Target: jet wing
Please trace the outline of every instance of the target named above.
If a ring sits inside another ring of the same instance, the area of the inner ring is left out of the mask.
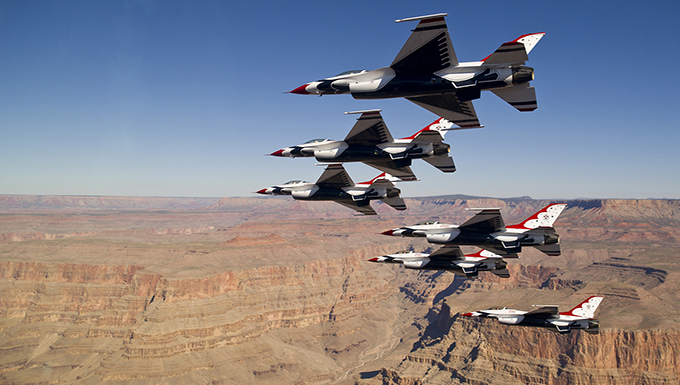
[[[355,185],[342,165],[343,164],[332,164],[327,166],[323,174],[319,178],[315,184],[320,187],[331,188],[339,188],[351,186]]]
[[[399,167],[394,161],[388,160],[383,161],[379,161],[363,162],[366,164],[379,170],[401,179],[405,181],[413,181],[418,180],[409,166],[403,166]]]
[[[334,202],[359,212],[366,215],[377,215],[376,211],[372,208],[370,204],[366,204],[361,206],[355,201],[351,200],[335,200]]]
[[[430,74],[459,64],[455,54],[444,17],[446,14],[428,15],[427,16],[397,20],[397,22],[420,20],[418,24],[390,66],[394,70],[397,75],[402,74]]]
[[[406,99],[433,113],[446,119],[463,128],[475,128],[482,127],[479,122],[472,101],[461,102],[457,96],[453,94],[448,94],[425,96],[408,98]]]
[[[453,160],[450,156],[443,155],[441,156],[422,158],[427,162],[433,166],[444,172],[455,172],[456,170]]]
[[[392,142],[394,139],[387,128],[378,109],[373,111],[367,111],[363,112],[347,136],[344,140],[348,145],[364,145],[369,146],[387,142]]]
[[[466,231],[484,233],[491,233],[505,230],[504,222],[500,213],[500,209],[483,209],[473,217],[458,227],[462,231]]]
[[[558,307],[554,306],[546,306],[526,313],[525,316],[530,316],[536,318],[541,318],[545,319],[559,316],[559,312]]]
[[[458,245],[448,245],[442,247],[433,253],[429,255],[429,259],[452,260],[461,260],[465,258],[464,254]]]

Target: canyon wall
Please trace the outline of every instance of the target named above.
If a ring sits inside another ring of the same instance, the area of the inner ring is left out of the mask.
[[[507,260],[511,278],[503,279],[487,272],[470,281],[449,273],[408,271],[401,266],[371,264],[367,259],[405,249],[422,250],[432,246],[422,239],[385,237],[379,231],[431,218],[459,223],[472,216],[468,207],[501,207],[507,223],[518,222],[550,202],[546,201],[459,197],[410,198],[406,214],[377,204],[380,217],[356,217],[339,205],[256,198],[224,198],[193,211],[186,209],[135,211],[144,198],[117,201],[115,209],[107,210],[99,203],[64,210],[37,212],[35,207],[0,214],[0,383],[89,383],[428,384],[457,383],[616,384],[678,384],[680,312],[679,209],[678,200],[572,200],[556,224],[564,253],[555,258],[527,248],[518,259]],[[492,320],[466,319],[455,314],[501,305],[526,310],[536,303],[558,304],[567,309],[593,293],[606,296],[597,314],[602,332],[595,336],[580,332],[563,335],[543,330],[500,325]]]
[[[450,315],[450,308],[444,303],[431,329],[414,345],[414,349],[395,368],[384,368],[367,383],[379,384],[552,384],[556,385],[591,384],[676,384],[680,382],[680,330],[655,330],[633,331],[605,329],[598,336],[576,331],[565,335],[531,328],[502,325],[491,319],[472,319]]]

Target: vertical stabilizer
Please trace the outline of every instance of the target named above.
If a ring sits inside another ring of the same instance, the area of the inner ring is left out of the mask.
[[[587,318],[593,318],[595,313],[597,309],[604,297],[600,296],[592,296],[587,299],[569,311],[560,313],[560,314],[580,317]]]
[[[551,204],[542,209],[521,223],[515,225],[507,226],[507,228],[532,229],[543,227],[553,227],[554,223],[564,209],[566,208],[567,204],[561,203],[556,204]]]

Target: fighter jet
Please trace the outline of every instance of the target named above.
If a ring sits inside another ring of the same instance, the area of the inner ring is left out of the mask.
[[[452,159],[448,154],[451,146],[442,142],[446,131],[452,129],[453,124],[442,117],[408,138],[394,139],[385,124],[379,110],[362,111],[349,112],[345,114],[361,114],[356,123],[347,136],[342,142],[328,139],[315,139],[302,144],[289,147],[271,153],[272,156],[291,157],[313,157],[322,162],[361,162],[406,181],[417,180],[410,167],[413,159],[421,158],[444,172],[452,172],[456,170]]]
[[[301,180],[295,180],[279,185],[257,191],[258,194],[273,195],[289,195],[298,200],[325,201],[333,201],[367,215],[373,215],[377,214],[370,204],[370,200],[380,200],[398,210],[404,210],[408,207],[400,196],[400,190],[392,183],[398,179],[384,173],[367,182],[355,184],[341,164],[332,164],[327,166],[325,170],[316,183],[311,183]]]
[[[462,316],[475,317],[496,318],[499,323],[510,325],[529,326],[546,328],[557,331],[562,334],[568,333],[573,329],[580,329],[591,334],[599,334],[599,321],[593,318],[596,310],[604,297],[600,296],[591,296],[577,306],[567,312],[559,312],[557,306],[543,306],[538,309],[528,312],[500,307],[461,314]]]
[[[501,256],[483,249],[473,254],[464,255],[459,246],[445,246],[431,254],[409,251],[403,251],[393,254],[371,258],[367,261],[381,263],[398,263],[409,269],[436,270],[450,271],[457,275],[469,278],[477,277],[479,271],[489,271],[498,276],[506,279],[510,276],[507,267],[507,263],[503,260]]]
[[[476,99],[480,98],[482,90],[489,90],[520,111],[534,111],[537,107],[535,91],[528,83],[535,78],[533,68],[524,66],[530,52],[546,33],[535,33],[523,35],[514,40],[504,43],[493,53],[480,61],[458,63],[450,38],[445,19],[446,13],[401,19],[394,22],[420,21],[390,66],[370,71],[363,70],[347,71],[335,76],[305,84],[291,91],[291,93],[320,95],[333,94],[350,94],[356,99],[378,99],[402,97],[462,127],[468,128],[481,127],[472,103]]]
[[[504,256],[515,255],[521,251],[523,246],[532,246],[550,256],[557,256],[561,254],[559,243],[559,236],[555,231],[553,224],[567,204],[559,203],[549,205],[539,211],[519,224],[506,226],[498,208],[472,209],[467,210],[479,211],[475,216],[459,226],[448,224],[443,224],[436,221],[422,222],[415,225],[385,231],[381,234],[394,236],[425,237],[429,243],[459,245],[474,245]]]

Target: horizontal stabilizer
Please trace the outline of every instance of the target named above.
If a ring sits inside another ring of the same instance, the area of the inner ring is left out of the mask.
[[[462,101],[454,94],[437,95],[413,97],[406,99],[433,113],[448,120],[462,128],[477,128],[482,127],[478,119],[473,105],[471,100]]]
[[[388,198],[382,199],[382,201],[397,210],[405,210],[407,209],[406,205],[404,201],[401,197],[391,197],[393,198]]]
[[[409,166],[399,166],[395,161],[389,160],[382,160],[378,161],[363,162],[366,164],[379,170],[389,174],[404,181],[416,181],[417,179],[412,170]]]
[[[453,160],[450,156],[444,155],[440,156],[424,158],[425,161],[437,168],[443,172],[451,173],[457,171],[455,166]]]
[[[530,87],[527,82],[523,84],[507,88],[491,89],[492,92],[518,110],[524,112],[532,111],[537,109],[537,101],[534,87]]]
[[[507,269],[497,270],[492,270],[491,272],[496,275],[502,278],[509,278],[510,276],[509,270],[506,268]]]
[[[560,256],[561,254],[561,249],[559,244],[550,244],[548,245],[543,245],[533,246],[537,249],[549,256]]]
[[[371,206],[368,201],[363,201],[341,200],[336,200],[335,202],[349,208],[357,211],[365,215],[378,215],[375,211]]]

